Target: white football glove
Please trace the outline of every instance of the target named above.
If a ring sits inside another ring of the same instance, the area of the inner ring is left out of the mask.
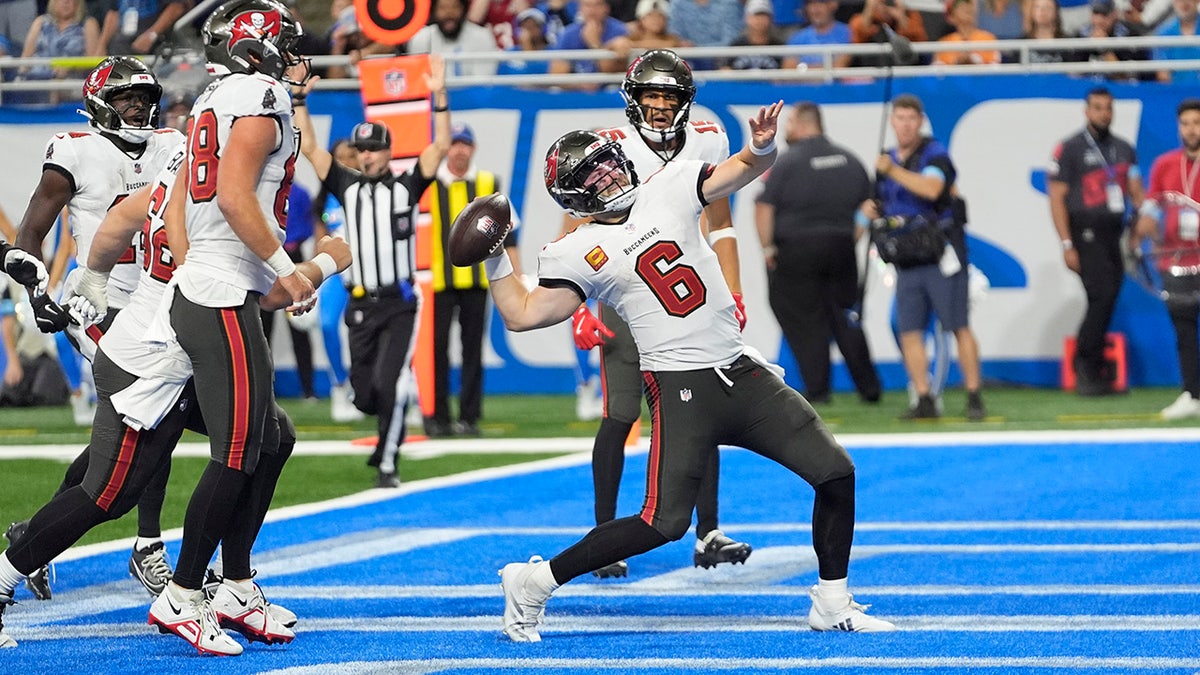
[[[104,319],[106,313],[98,311],[87,298],[81,295],[72,295],[61,305],[66,308],[74,321],[79,325],[83,327],[98,323]]]
[[[101,318],[107,313],[108,304],[107,293],[108,274],[97,272],[81,266],[74,292],[76,294],[85,297]]]

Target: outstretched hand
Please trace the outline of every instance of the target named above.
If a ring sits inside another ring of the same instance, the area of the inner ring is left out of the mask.
[[[427,87],[430,92],[437,92],[445,88],[445,62],[443,57],[438,54],[429,54],[429,61],[430,72],[424,76]]]
[[[311,75],[302,87],[293,85],[291,88],[291,92],[293,96],[298,95],[306,96],[312,92],[317,81],[318,81],[322,78],[318,75]]]
[[[774,141],[777,131],[779,116],[783,108],[784,102],[780,100],[768,106],[761,107],[755,117],[748,120],[751,131],[751,144],[755,147],[760,149],[769,147]]]

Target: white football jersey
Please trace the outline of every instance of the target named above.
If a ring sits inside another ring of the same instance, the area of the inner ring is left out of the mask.
[[[699,160],[715,165],[728,158],[730,154],[728,136],[718,123],[705,121],[690,121],[685,125],[683,146],[670,161],[689,160]],[[667,163],[662,156],[651,149],[644,138],[635,126],[629,124],[621,127],[597,130],[598,134],[618,143],[627,157],[633,164],[639,179],[643,180]]]
[[[187,264],[181,267],[178,281],[181,291],[192,301],[204,306],[221,307],[240,305],[245,299],[245,291],[268,292],[275,279],[275,272],[243,243],[227,222],[217,203],[217,174],[234,122],[243,117],[270,117],[276,121],[275,148],[268,158],[256,188],[259,204],[280,243],[284,242],[288,200],[298,148],[298,137],[292,123],[292,108],[289,93],[280,82],[262,75],[232,74],[217,80],[208,87],[195,102],[190,116],[188,151],[189,181],[186,213],[189,242]]]
[[[709,164],[695,160],[677,160],[641,179],[636,199],[625,224],[586,223],[543,249],[539,258],[539,278],[542,286],[567,287],[613,307],[629,326],[639,350],[642,371],[693,370],[729,364],[744,352],[733,297],[724,279],[716,255],[706,243],[697,222],[704,205],[698,190],[700,173],[711,169]]]
[[[185,137],[174,129],[162,129],[152,134],[140,156],[133,157],[122,151],[109,139],[95,131],[56,134],[47,144],[43,168],[63,172],[73,184],[74,192],[67,205],[69,226],[76,245],[76,259],[86,265],[95,233],[107,212],[112,206],[137,190],[147,185],[167,162],[172,152]],[[121,257],[111,273],[108,284],[108,300],[111,308],[124,308],[137,283],[140,255],[135,237],[129,250]]]
[[[167,350],[153,348],[142,340],[161,304],[163,295],[176,267],[167,243],[167,236],[163,216],[179,170],[186,158],[186,146],[181,142],[165,167],[158,173],[151,196],[146,221],[138,238],[144,253],[138,284],[126,308],[119,313],[99,343],[106,355],[117,365],[127,372],[142,378],[161,379],[173,381],[186,380],[191,374],[191,361],[177,344],[171,342]]]

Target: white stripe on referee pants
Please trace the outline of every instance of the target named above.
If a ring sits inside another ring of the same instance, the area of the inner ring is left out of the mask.
[[[404,364],[396,383],[395,401],[389,426],[386,433],[382,456],[379,467],[380,473],[396,473],[396,459],[399,454],[399,444],[401,432],[404,428],[406,412],[409,401],[413,378],[412,359],[420,327],[420,321],[423,299],[418,286],[414,284],[414,292],[416,296],[416,312],[409,344],[405,355]],[[412,403],[419,405],[419,400]]]

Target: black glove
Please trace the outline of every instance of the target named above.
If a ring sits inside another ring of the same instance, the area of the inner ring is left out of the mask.
[[[55,333],[65,330],[69,325],[77,323],[64,308],[44,294],[31,297],[31,304],[33,308],[37,326],[44,333]]]
[[[3,263],[3,270],[19,284],[31,290],[32,294],[44,294],[48,277],[46,269],[42,263],[30,254],[23,250],[15,247],[6,247],[0,254],[0,259]]]

